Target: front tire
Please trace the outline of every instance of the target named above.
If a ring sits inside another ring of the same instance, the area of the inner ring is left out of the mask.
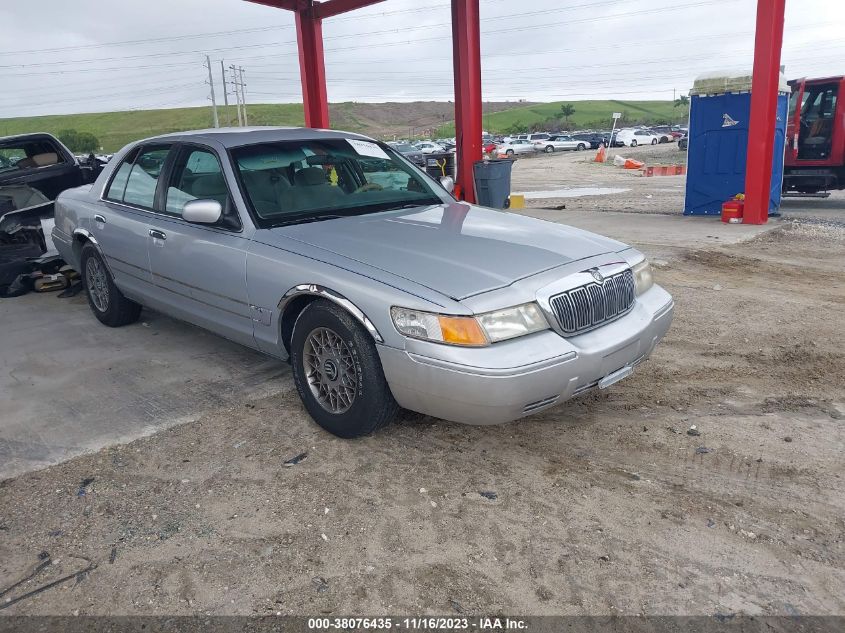
[[[578,144],[576,151],[584,151],[586,148],[587,147],[583,144]]]
[[[308,305],[297,318],[291,341],[291,361],[296,388],[310,416],[327,431],[341,438],[353,438],[370,434],[390,423],[395,417],[399,408],[388,386],[372,337],[350,314],[331,301],[318,299]]]
[[[555,149],[554,146],[550,145],[548,146],[546,146],[545,151],[547,153],[554,153]]]
[[[506,156],[511,157],[515,156],[514,155],[514,150],[510,149],[509,148],[506,152]]]
[[[630,147],[635,147],[637,146],[637,142],[636,140],[632,140],[630,144]]]
[[[126,298],[115,285],[110,273],[101,255],[93,244],[87,243],[83,248],[81,254],[81,275],[89,305],[96,318],[105,325],[111,327],[118,327],[132,323],[138,320],[143,306]]]
[[[656,139],[652,139],[651,144],[653,145],[657,145],[658,143],[658,139],[654,138]]]

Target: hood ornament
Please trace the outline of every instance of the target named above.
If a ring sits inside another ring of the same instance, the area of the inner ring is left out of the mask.
[[[591,268],[586,272],[589,272],[596,282],[601,283],[604,281],[604,277],[598,268]]]

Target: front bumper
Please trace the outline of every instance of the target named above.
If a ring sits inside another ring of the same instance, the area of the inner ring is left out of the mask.
[[[483,348],[457,348],[433,344],[417,345],[421,349],[403,350],[379,345],[378,350],[388,383],[397,402],[404,408],[450,421],[479,425],[503,423],[546,409],[596,385],[599,380],[624,367],[635,365],[646,359],[668,330],[672,320],[674,306],[671,296],[659,286],[654,286],[638,298],[632,310],[623,317],[587,333],[567,339],[550,330]]]

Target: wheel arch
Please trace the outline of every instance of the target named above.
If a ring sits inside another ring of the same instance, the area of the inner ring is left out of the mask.
[[[96,249],[105,266],[108,273],[114,280],[114,276],[111,271],[107,260],[98,241],[87,229],[81,228],[76,228],[73,232],[72,251],[76,266],[81,269],[81,257],[84,246],[89,243]],[[81,273],[81,270],[76,271]]]
[[[278,303],[280,336],[286,352],[290,353],[290,343],[295,323],[299,315],[309,304],[318,299],[326,299],[338,305],[360,322],[376,342],[381,343],[385,341],[376,327],[363,311],[353,302],[337,291],[319,284],[300,284],[291,288],[286,292]]]

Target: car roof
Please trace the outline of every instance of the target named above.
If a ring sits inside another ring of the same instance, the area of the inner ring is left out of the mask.
[[[255,127],[226,127],[176,132],[143,139],[145,144],[159,140],[193,142],[212,141],[229,148],[266,142],[295,140],[338,139],[348,138],[373,141],[371,138],[358,134],[343,131],[296,127],[253,126]]]
[[[7,142],[20,141],[44,139],[49,139],[54,141],[58,140],[56,137],[49,133],[37,132],[35,133],[28,133],[5,136],[0,136],[0,144]]]

